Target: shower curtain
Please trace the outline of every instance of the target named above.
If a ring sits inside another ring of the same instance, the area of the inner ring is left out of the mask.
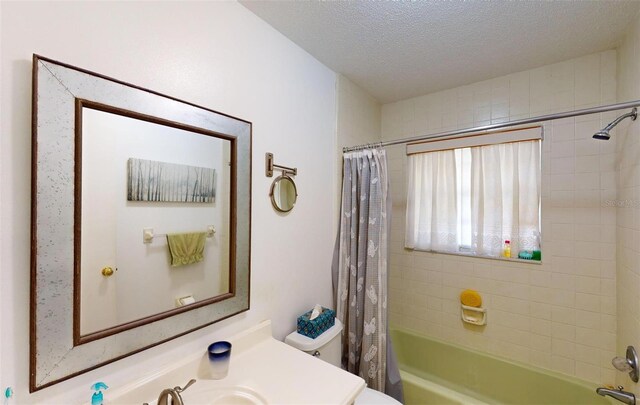
[[[363,378],[369,387],[384,392],[402,402],[402,387],[397,363],[388,332],[387,313],[387,270],[388,232],[390,228],[390,210],[391,206],[388,185],[386,154],[382,148],[345,153],[344,157],[342,199],[339,231],[332,267],[334,295],[337,317],[344,325],[342,336],[342,367]]]

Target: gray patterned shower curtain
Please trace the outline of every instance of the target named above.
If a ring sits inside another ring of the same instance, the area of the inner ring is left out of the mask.
[[[388,332],[387,305],[388,232],[390,228],[391,207],[385,150],[378,148],[344,153],[342,198],[339,233],[333,260],[333,285],[337,316],[344,325],[342,338],[343,354],[342,365],[344,369],[363,378],[369,387],[388,394],[402,402],[402,387],[397,363]]]

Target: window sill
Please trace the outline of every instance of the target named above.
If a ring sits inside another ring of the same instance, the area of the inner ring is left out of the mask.
[[[404,247],[404,249],[408,251],[424,252],[429,253],[441,254],[445,255],[458,256],[469,258],[473,258],[486,259],[505,262],[521,263],[528,264],[540,265],[543,263],[542,260],[528,260],[516,258],[497,257],[484,255],[479,255],[471,253],[459,252],[452,252],[432,250],[413,249]]]

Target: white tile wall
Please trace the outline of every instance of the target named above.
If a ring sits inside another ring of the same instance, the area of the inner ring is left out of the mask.
[[[633,123],[627,122],[621,124],[617,133],[618,141],[617,162],[619,166],[617,204],[617,241],[617,303],[618,313],[617,336],[617,352],[623,355],[627,345],[633,345],[640,350],[640,302],[639,298],[640,286],[640,125],[639,120]],[[640,16],[628,30],[626,37],[618,51],[618,97],[620,101],[640,100]],[[640,395],[640,384],[633,383],[625,373],[617,373],[617,383]]]
[[[405,151],[403,146],[388,147],[393,207],[390,266],[390,310],[392,323],[449,341],[575,376],[596,383],[613,383],[616,375],[609,362],[616,352],[616,208],[604,206],[605,201],[616,198],[616,137],[608,142],[598,142],[590,136],[616,116],[612,113],[545,122],[545,139],[543,143],[543,193],[542,208],[543,264],[528,264],[410,251],[403,249],[406,196]],[[616,51],[612,50],[382,106],[382,136],[385,140],[493,123],[616,102]],[[481,291],[488,314],[488,323],[484,328],[463,324],[460,319],[459,294],[465,287]],[[639,248],[634,255],[628,254],[635,269],[639,270]],[[640,270],[624,282],[640,284]],[[628,223],[640,222],[637,209]],[[640,241],[639,227],[633,230],[636,242]],[[633,192],[640,195],[637,178]],[[637,310],[640,305],[637,300],[633,304]]]

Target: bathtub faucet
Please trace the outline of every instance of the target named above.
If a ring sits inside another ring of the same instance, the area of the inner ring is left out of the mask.
[[[600,387],[596,389],[596,394],[603,396],[609,396],[615,399],[628,405],[636,405],[636,399],[634,394],[630,392],[623,391],[624,387],[618,385],[618,389],[611,389]]]

